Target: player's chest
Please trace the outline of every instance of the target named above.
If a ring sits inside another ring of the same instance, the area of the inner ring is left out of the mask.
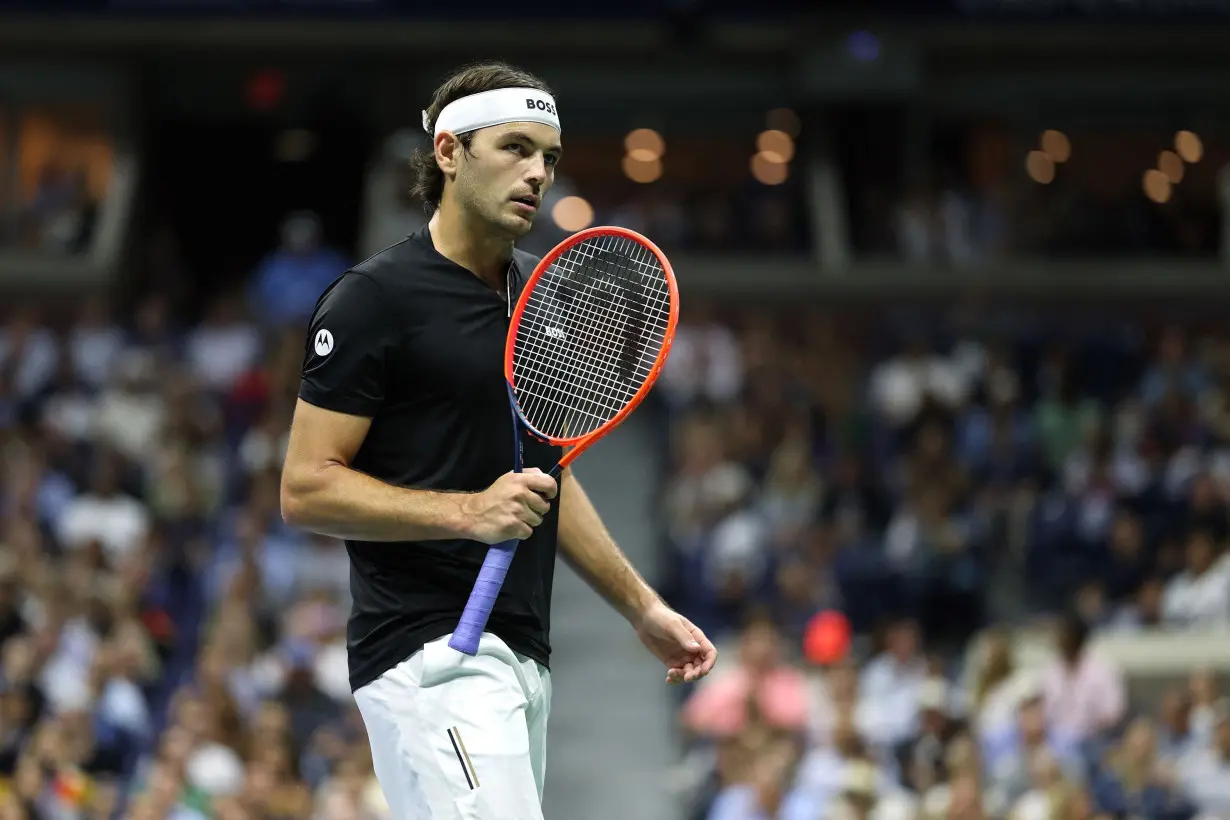
[[[503,371],[505,343],[509,324],[507,305],[492,293],[484,298],[447,300],[435,310],[423,313],[413,326],[406,328],[397,357],[403,364],[399,376],[391,374],[407,390],[417,394],[454,395],[464,397],[494,396],[500,402],[506,402]]]

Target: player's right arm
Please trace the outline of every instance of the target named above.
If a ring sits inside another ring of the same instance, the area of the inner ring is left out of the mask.
[[[396,331],[388,320],[379,286],[364,275],[351,273],[341,278],[320,298],[308,332],[301,388],[290,433],[281,486],[281,509],[287,523],[298,528],[346,539],[374,541],[429,540],[463,538],[489,543],[527,538],[549,508],[546,498],[555,496],[555,480],[540,473],[507,474],[480,493],[442,492],[393,486],[355,470],[351,465],[384,398],[384,364]]]

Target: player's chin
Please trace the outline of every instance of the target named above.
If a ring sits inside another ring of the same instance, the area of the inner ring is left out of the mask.
[[[533,227],[535,214],[514,213],[510,213],[505,215],[502,221],[504,227],[514,236],[522,236],[528,233]]]

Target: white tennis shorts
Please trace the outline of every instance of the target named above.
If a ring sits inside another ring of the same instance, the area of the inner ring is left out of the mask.
[[[376,774],[395,820],[543,820],[541,805],[545,773],[547,726],[552,686],[547,668],[513,651],[500,638],[484,632],[477,655],[472,658],[448,647],[448,636],[429,643],[405,661],[354,693],[367,730]]]

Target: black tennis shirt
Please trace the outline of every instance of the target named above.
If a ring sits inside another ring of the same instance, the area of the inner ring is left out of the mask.
[[[347,271],[320,296],[309,326],[299,397],[306,402],[333,411],[372,419],[370,429],[351,466],[356,470],[397,486],[434,490],[481,491],[514,466],[513,425],[502,368],[510,308],[539,260],[516,250],[506,275],[506,291],[500,292],[437,252],[427,227]],[[348,540],[353,605],[348,624],[348,659],[352,690],[366,685],[413,654],[426,643],[454,631],[488,548],[475,541],[368,542]],[[556,552],[558,502],[530,537],[519,546],[487,627],[515,651],[548,666],[550,606]],[[524,433],[521,437],[525,466],[548,470],[557,463],[562,451]]]

